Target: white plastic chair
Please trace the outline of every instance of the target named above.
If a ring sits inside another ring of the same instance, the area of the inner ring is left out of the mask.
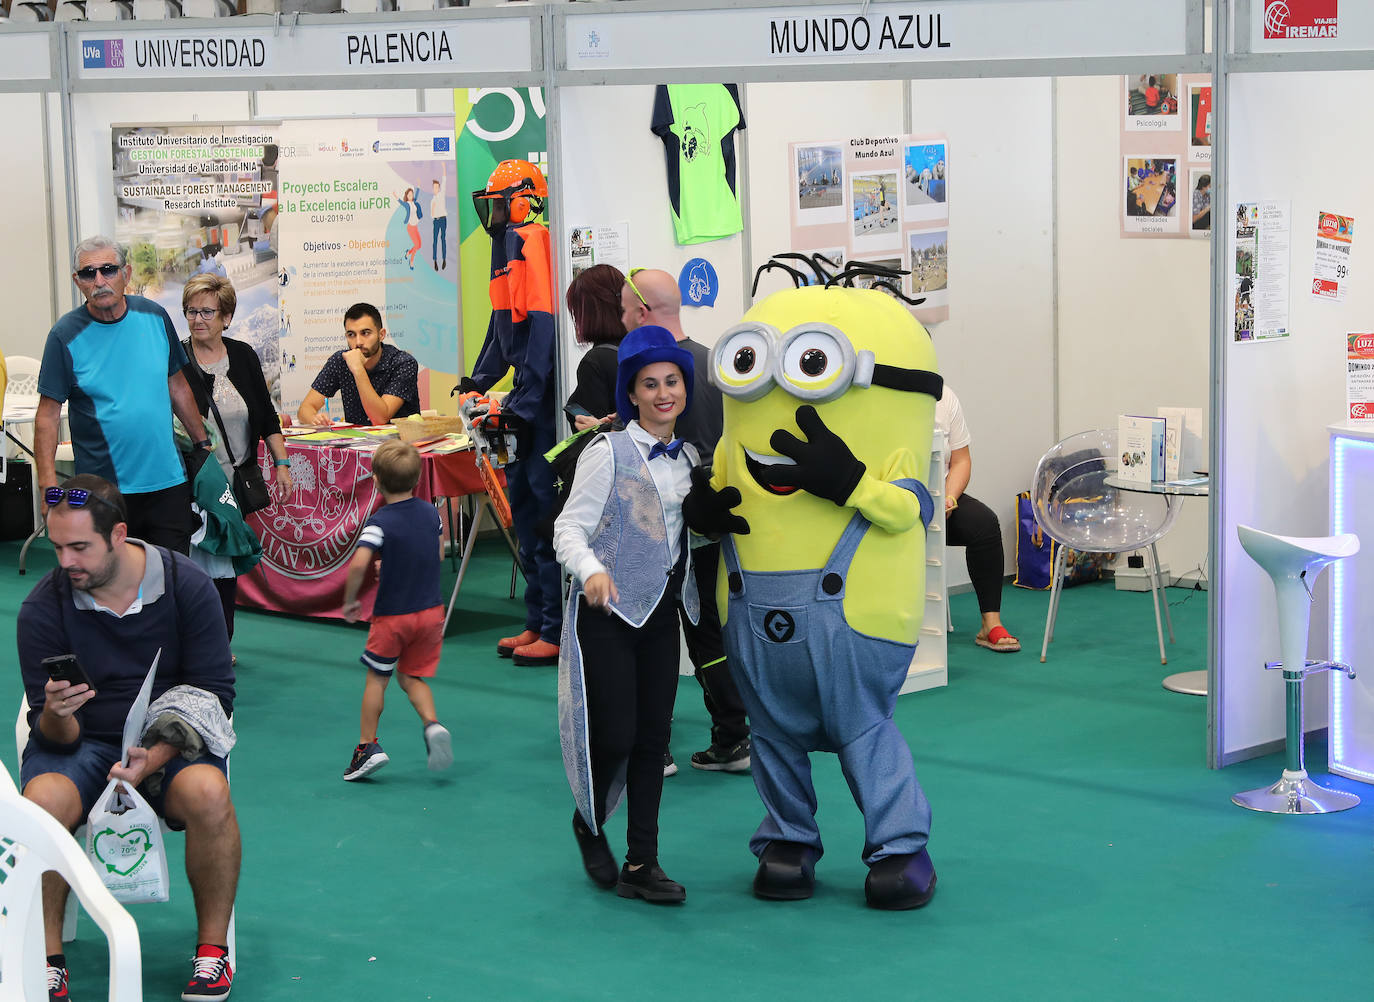
[[[39,399],[37,384],[41,364],[39,360],[29,356],[11,355],[6,357],[6,364],[8,375],[5,397],[6,405],[11,408],[36,407]]]
[[[0,764],[0,1001],[24,1002],[47,997],[46,958],[42,912],[41,874],[52,869],[64,878],[107,937],[109,945],[109,999],[113,1002],[142,1002],[140,939],[136,924],[125,908],[110,894],[74,839],[55,818],[21,796],[7,770]]]
[[[28,742],[30,730],[28,722],[29,705],[25,695],[22,699],[15,727],[17,758],[22,761],[23,752]],[[64,943],[74,941],[76,937],[78,914],[73,897],[69,894],[63,924],[62,939]],[[236,953],[236,906],[230,913],[227,934],[227,946],[230,965],[236,972],[238,968]],[[75,840],[84,847],[86,827],[84,823],[75,832]],[[160,819],[160,828],[164,836],[171,830],[164,821]]]
[[[1040,661],[1045,663],[1048,646],[1052,639],[1065,570],[1066,547],[1088,553],[1116,553],[1144,549],[1153,600],[1161,663],[1167,664],[1160,613],[1161,592],[1155,543],[1170,529],[1178,514],[1178,507],[1163,495],[1117,489],[1104,482],[1117,472],[1117,431],[1095,430],[1078,433],[1056,444],[1041,459],[1036,468],[1031,494],[1034,517],[1042,529],[1059,545],[1055,561],[1050,600]],[[1172,642],[1174,635],[1166,599],[1163,609]]]

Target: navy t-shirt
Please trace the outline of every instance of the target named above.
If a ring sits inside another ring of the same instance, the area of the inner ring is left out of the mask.
[[[371,516],[363,527],[358,544],[373,549],[382,562],[374,615],[397,615],[421,611],[441,604],[439,539],[442,535],[442,527],[437,510],[431,503],[415,498],[385,505]]]

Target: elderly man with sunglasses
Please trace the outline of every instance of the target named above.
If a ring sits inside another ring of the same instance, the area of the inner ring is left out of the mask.
[[[116,484],[125,497],[131,534],[177,552],[188,553],[193,527],[189,481],[210,453],[211,444],[182,369],[189,363],[169,315],[153,301],[124,292],[132,273],[122,249],[108,237],[95,235],[75,247],[73,279],[87,302],[61,318],[47,336],[38,383],[40,398],[35,419],[34,450],[39,489],[56,486],[55,456],[62,405],[68,403],[76,472],[97,475]],[[177,450],[171,429],[174,412],[195,444],[187,471]]]
[[[185,864],[196,907],[197,950],[182,1000],[226,999],[232,984],[227,938],[240,867],[240,835],[227,778],[235,684],[226,628],[212,581],[187,557],[130,537],[121,495],[107,480],[80,474],[45,492],[48,531],[59,566],[41,579],[17,612],[16,644],[28,703],[29,740],[21,756],[22,793],[72,831],[83,821],[111,778],[136,787],[173,829],[186,829]],[[60,939],[68,887],[54,872],[43,876],[44,923],[50,998],[66,998],[67,965]],[[156,672],[135,745],[122,755],[124,726],[155,658]]]

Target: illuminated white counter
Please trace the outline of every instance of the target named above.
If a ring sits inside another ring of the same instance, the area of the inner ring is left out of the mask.
[[[1340,672],[1330,672],[1329,771],[1365,783],[1374,783],[1374,630],[1369,629],[1374,606],[1374,422],[1330,425],[1331,533],[1353,532],[1361,538],[1361,551],[1353,558],[1337,561],[1331,567],[1331,617],[1332,659],[1350,664],[1358,675],[1353,681]]]

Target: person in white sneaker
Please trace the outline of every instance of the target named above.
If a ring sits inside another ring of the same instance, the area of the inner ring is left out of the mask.
[[[380,558],[381,570],[366,647],[360,661],[368,669],[360,718],[360,739],[343,779],[355,781],[375,772],[390,761],[376,737],[388,681],[397,670],[400,684],[423,723],[430,770],[440,770],[452,765],[451,733],[438,722],[431,687],[423,680],[436,674],[442,648],[444,611],[440,586],[443,539],[439,516],[433,505],[412,496],[421,471],[421,454],[409,443],[391,440],[376,449],[371,466],[385,503],[364,525],[348,570],[342,614],[348,622],[357,622],[363,606],[358,596],[370,566]]]

